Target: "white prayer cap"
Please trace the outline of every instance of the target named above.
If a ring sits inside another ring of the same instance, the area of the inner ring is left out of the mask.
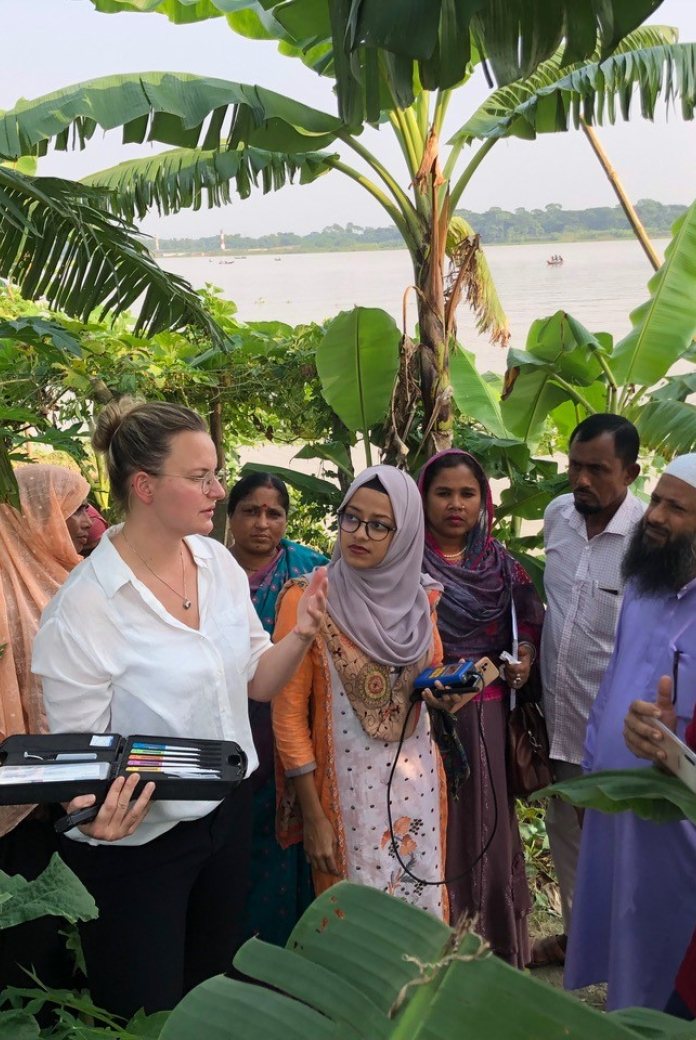
[[[689,453],[674,458],[663,471],[663,475],[671,475],[696,488],[696,453]]]

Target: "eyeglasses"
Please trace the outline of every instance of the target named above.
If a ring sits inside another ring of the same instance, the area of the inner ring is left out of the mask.
[[[385,539],[390,533],[396,533],[396,528],[395,528],[381,521],[371,519],[366,521],[351,512],[341,511],[338,515],[338,522],[341,529],[347,533],[356,533],[360,527],[364,526],[368,537],[372,540],[380,541]]]
[[[213,471],[211,470],[199,476],[189,476],[181,474],[171,474],[164,472],[155,473],[154,475],[186,480],[199,485],[201,492],[205,495],[209,494],[214,484],[217,483],[224,487],[225,475],[223,470]]]

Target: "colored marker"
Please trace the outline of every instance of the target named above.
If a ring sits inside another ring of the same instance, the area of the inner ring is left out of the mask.
[[[209,776],[220,777],[220,770],[199,769],[183,767],[179,768],[175,767],[136,767],[127,766],[125,772],[138,773],[146,772],[149,773],[164,773],[192,777],[199,776],[211,777]]]
[[[219,758],[219,755],[202,755],[191,752],[181,753],[153,752],[134,751],[130,752],[129,757],[141,758],[149,760],[152,759],[164,759],[175,762],[185,758],[187,760],[192,759],[197,760],[215,758]]]
[[[181,751],[200,752],[205,749],[200,745],[194,745],[190,746],[182,745],[172,745],[149,743],[139,742],[135,742],[131,745],[133,749],[145,750],[168,751]]]
[[[171,766],[173,768],[215,768],[215,763],[202,763],[197,760],[178,760],[175,762],[168,762],[164,759],[144,760],[134,758],[128,760],[127,766],[132,767],[147,768]]]

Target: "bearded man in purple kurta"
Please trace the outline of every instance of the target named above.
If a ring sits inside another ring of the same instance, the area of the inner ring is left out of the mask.
[[[608,816],[592,810],[585,813],[573,911],[566,962],[565,987],[572,989],[604,981],[608,982],[608,1009],[636,1006],[662,1009],[673,991],[676,974],[696,924],[696,826],[688,822],[657,824],[640,820],[631,812]],[[648,766],[629,751],[623,739],[623,721],[633,699],[652,699],[661,675],[673,676],[678,735],[682,737],[696,705],[696,453],[675,458],[662,473],[644,517],[633,535],[624,560],[624,574],[628,584],[619,621],[615,648],[588,723],[584,767],[591,771]]]

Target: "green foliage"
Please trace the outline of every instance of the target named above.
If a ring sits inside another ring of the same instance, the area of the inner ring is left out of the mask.
[[[279,40],[282,53],[299,57],[317,73],[335,78],[339,117],[311,108],[264,88],[188,74],[152,72],[105,77],[69,87],[33,101],[22,101],[0,118],[0,153],[8,157],[44,154],[52,140],[57,148],[84,147],[97,129],[121,127],[124,143],[158,141],[177,146],[177,151],[105,171],[109,205],[115,213],[142,213],[154,203],[165,213],[200,205],[205,191],[209,205],[229,201],[232,179],[244,196],[259,173],[265,190],[283,183],[298,171],[305,182],[331,167],[361,186],[387,213],[411,255],[419,316],[421,366],[415,365],[411,379],[418,384],[425,428],[417,456],[449,445],[453,427],[448,357],[458,301],[465,297],[476,314],[479,328],[489,330],[494,341],[506,341],[507,323],[475,234],[453,211],[483,158],[501,135],[567,128],[565,104],[589,118],[606,108],[613,119],[617,95],[626,115],[633,87],[640,87],[644,111],[650,115],[663,84],[666,97],[681,99],[684,118],[693,118],[692,45],[678,45],[673,29],[637,28],[660,0],[601,0],[576,0],[534,5],[496,0],[400,0],[326,3],[310,0],[96,0],[99,10],[156,10],[181,23],[224,14],[230,27],[245,36]],[[491,110],[479,115],[478,131],[456,135],[449,156],[440,160],[440,138],[451,89],[465,83],[483,58],[509,90],[494,97]],[[407,164],[407,188],[358,138],[366,123],[391,125]],[[402,452],[414,414],[407,380],[396,382],[393,413],[405,418],[403,431],[383,426],[393,454]],[[316,152],[338,141],[356,153],[368,167],[369,175],[335,155]],[[329,389],[327,399],[351,430],[360,429],[370,455],[366,415],[357,425],[347,418]],[[484,142],[456,179],[455,173],[463,148],[475,138]]]
[[[555,871],[551,858],[549,843],[545,822],[546,804],[532,804],[527,801],[517,800],[516,811],[524,853],[525,867],[529,886],[533,896],[535,909],[539,909],[547,913],[557,914],[557,901],[552,897],[556,888]]]
[[[27,881],[20,875],[8,875],[0,870],[0,929],[5,929],[47,915],[61,916],[70,922],[93,920],[97,915],[97,908],[91,895],[58,855],[54,854],[45,870],[34,881]]]
[[[589,386],[602,376],[602,367],[596,355],[604,349],[596,338],[571,316],[559,310],[553,316],[535,321],[529,329],[525,351],[513,349],[508,352],[508,377],[501,410],[507,427],[529,445],[537,444],[543,433],[547,417],[569,398],[578,404],[587,399],[579,388]]]
[[[673,226],[671,241],[665,253],[664,263],[648,282],[649,299],[630,314],[633,327],[629,334],[615,346],[611,359],[612,372],[618,383],[650,386],[662,379],[691,343],[696,332],[696,309],[693,304],[693,286],[696,273],[696,201]]]
[[[600,51],[585,56],[587,60],[569,66],[562,45],[554,54],[537,66],[529,76],[501,87],[492,93],[453,137],[451,143],[471,144],[474,140],[487,140],[513,136],[530,139],[537,133],[562,131],[568,129],[571,113],[577,128],[580,115],[589,122],[601,122],[604,112],[609,122],[614,122],[617,95],[620,101],[622,117],[627,119],[632,85],[637,82],[650,84],[641,91],[642,113],[646,118],[653,118],[655,104],[664,89],[667,105],[678,82],[671,74],[673,61],[681,73],[689,65],[693,57],[686,44],[676,48],[678,33],[674,28],[650,25],[637,28],[620,42],[613,56],[602,64]],[[667,62],[667,73],[662,75],[662,62]],[[650,67],[650,77],[643,74]],[[689,87],[685,96],[691,97]]]
[[[254,939],[245,944],[234,959],[237,969],[268,987],[260,1001],[258,988],[220,976],[194,989],[174,1010],[161,1033],[161,1040],[229,1040],[237,1036],[258,1036],[268,1040],[286,1040],[290,1037],[335,1040],[454,1040],[474,1037],[551,1040],[561,1035],[571,1040],[630,1040],[641,1035],[639,1014],[628,1025],[617,1014],[604,1014],[497,959],[464,924],[457,932],[423,911],[369,887],[341,882],[316,899],[296,926],[284,950]],[[654,1012],[649,1019],[656,1039],[670,1036],[674,1020]]]
[[[401,335],[393,319],[382,309],[355,307],[352,311],[340,313],[329,325],[317,348],[316,361],[324,398],[349,431],[362,433],[367,459],[370,465],[370,428],[383,419],[389,408],[394,380],[398,367],[398,352]]]
[[[135,330],[147,334],[197,323],[212,340],[221,343],[219,332],[184,279],[163,273],[136,236],[136,228],[121,218],[104,212],[105,192],[56,178],[30,177],[0,163],[0,278],[12,280],[27,299],[45,299],[50,306],[86,321],[93,310],[101,308],[101,317],[119,315],[143,297]]]
[[[696,824],[696,794],[675,776],[665,773],[654,767],[620,770],[609,770],[586,774],[578,778],[555,784],[538,792],[532,796],[533,801],[554,795],[583,808],[592,808],[608,813],[631,811],[641,818],[658,822],[670,822],[686,818]]]
[[[484,54],[498,83],[508,83],[527,76],[556,50],[561,39],[565,37],[564,62],[577,62],[593,53],[599,35],[601,58],[611,53],[620,41],[658,6],[661,0],[606,0],[601,4],[562,0],[552,5],[529,5],[520,0],[503,4],[496,0],[473,3],[448,0],[424,4],[419,0],[376,0],[358,5],[345,3],[328,5],[311,0],[295,0],[290,4],[277,0],[91,0],[98,10],[108,12],[127,10],[158,11],[177,23],[223,16],[234,30],[251,38],[279,40],[283,53],[300,57],[309,67],[335,77],[340,115],[350,124],[377,120],[381,108],[412,104],[416,82],[428,89],[453,87],[466,77],[470,61],[478,60],[477,52]],[[378,83],[378,69],[385,79],[381,90]]]
[[[279,322],[244,323],[237,319],[235,304],[224,300],[211,288],[203,294],[202,303],[231,345],[229,352],[209,347],[190,334],[164,333],[145,339],[135,334],[133,320],[125,316],[113,326],[95,321],[83,325],[39,310],[23,301],[13,289],[0,290],[0,437],[5,436],[14,462],[22,461],[37,441],[72,454],[89,480],[99,488],[101,478],[96,474],[86,442],[95,409],[114,395],[132,393],[151,398],[183,401],[208,416],[216,403],[221,406],[228,456],[233,460],[239,445],[263,442],[290,443],[324,437],[329,441],[340,424],[334,412],[325,404],[316,372],[315,351],[323,329],[315,325],[291,327]],[[9,469],[6,495],[11,491]]]
[[[644,452],[658,451],[664,459],[696,447],[696,408],[685,399],[692,393],[693,374],[671,375],[674,363],[691,359],[693,337],[696,332],[696,310],[692,285],[696,270],[696,203],[674,224],[673,237],[667,249],[664,263],[648,284],[649,298],[631,314],[633,330],[615,346],[608,333],[591,333],[563,310],[532,323],[524,351],[510,350],[501,412],[508,429],[531,445],[538,444],[552,425],[560,439],[566,441],[573,427],[586,415],[602,411],[617,412],[637,423]]]
[[[501,412],[499,392],[477,371],[474,354],[457,344],[452,353],[450,369],[454,399],[461,413],[477,421],[496,438],[505,438],[508,432]]]
[[[139,1012],[127,1026],[95,1006],[86,996],[66,990],[51,990],[44,987],[33,973],[28,972],[36,987],[9,987],[3,990],[0,1014],[0,1040],[35,1040],[46,1037],[56,1040],[93,1040],[110,1037],[116,1040],[157,1039],[168,1014],[146,1016]],[[27,881],[19,875],[10,876],[0,871],[0,929],[6,929],[48,915],[63,917],[69,922],[88,921],[97,917],[97,909],[94,899],[56,853],[44,871],[34,881]],[[54,1023],[41,1029],[36,1017],[46,1007],[50,1007]]]
[[[208,207],[230,204],[233,198],[232,183],[241,200],[249,197],[253,187],[260,185],[264,194],[278,190],[298,177],[301,184],[310,183],[331,169],[328,159],[336,159],[316,153],[280,154],[241,146],[235,149],[223,150],[179,149],[152,157],[125,162],[84,179],[83,183],[108,190],[117,204],[117,211],[129,219],[143,218],[153,206],[164,216],[185,208],[200,209],[205,197]]]
[[[294,153],[313,152],[331,144],[344,125],[341,120],[272,91],[208,77],[185,74],[152,72],[115,76],[107,76],[73,85],[46,95],[40,105],[21,100],[11,112],[0,113],[0,155],[10,159],[29,154],[44,155],[52,139],[59,150],[67,149],[72,134],[75,142],[83,148],[99,127],[106,130],[122,125],[124,144],[156,141],[182,148],[207,150],[220,147],[220,130],[227,114],[233,115],[232,128],[225,147],[235,149],[240,143],[268,150]]]

